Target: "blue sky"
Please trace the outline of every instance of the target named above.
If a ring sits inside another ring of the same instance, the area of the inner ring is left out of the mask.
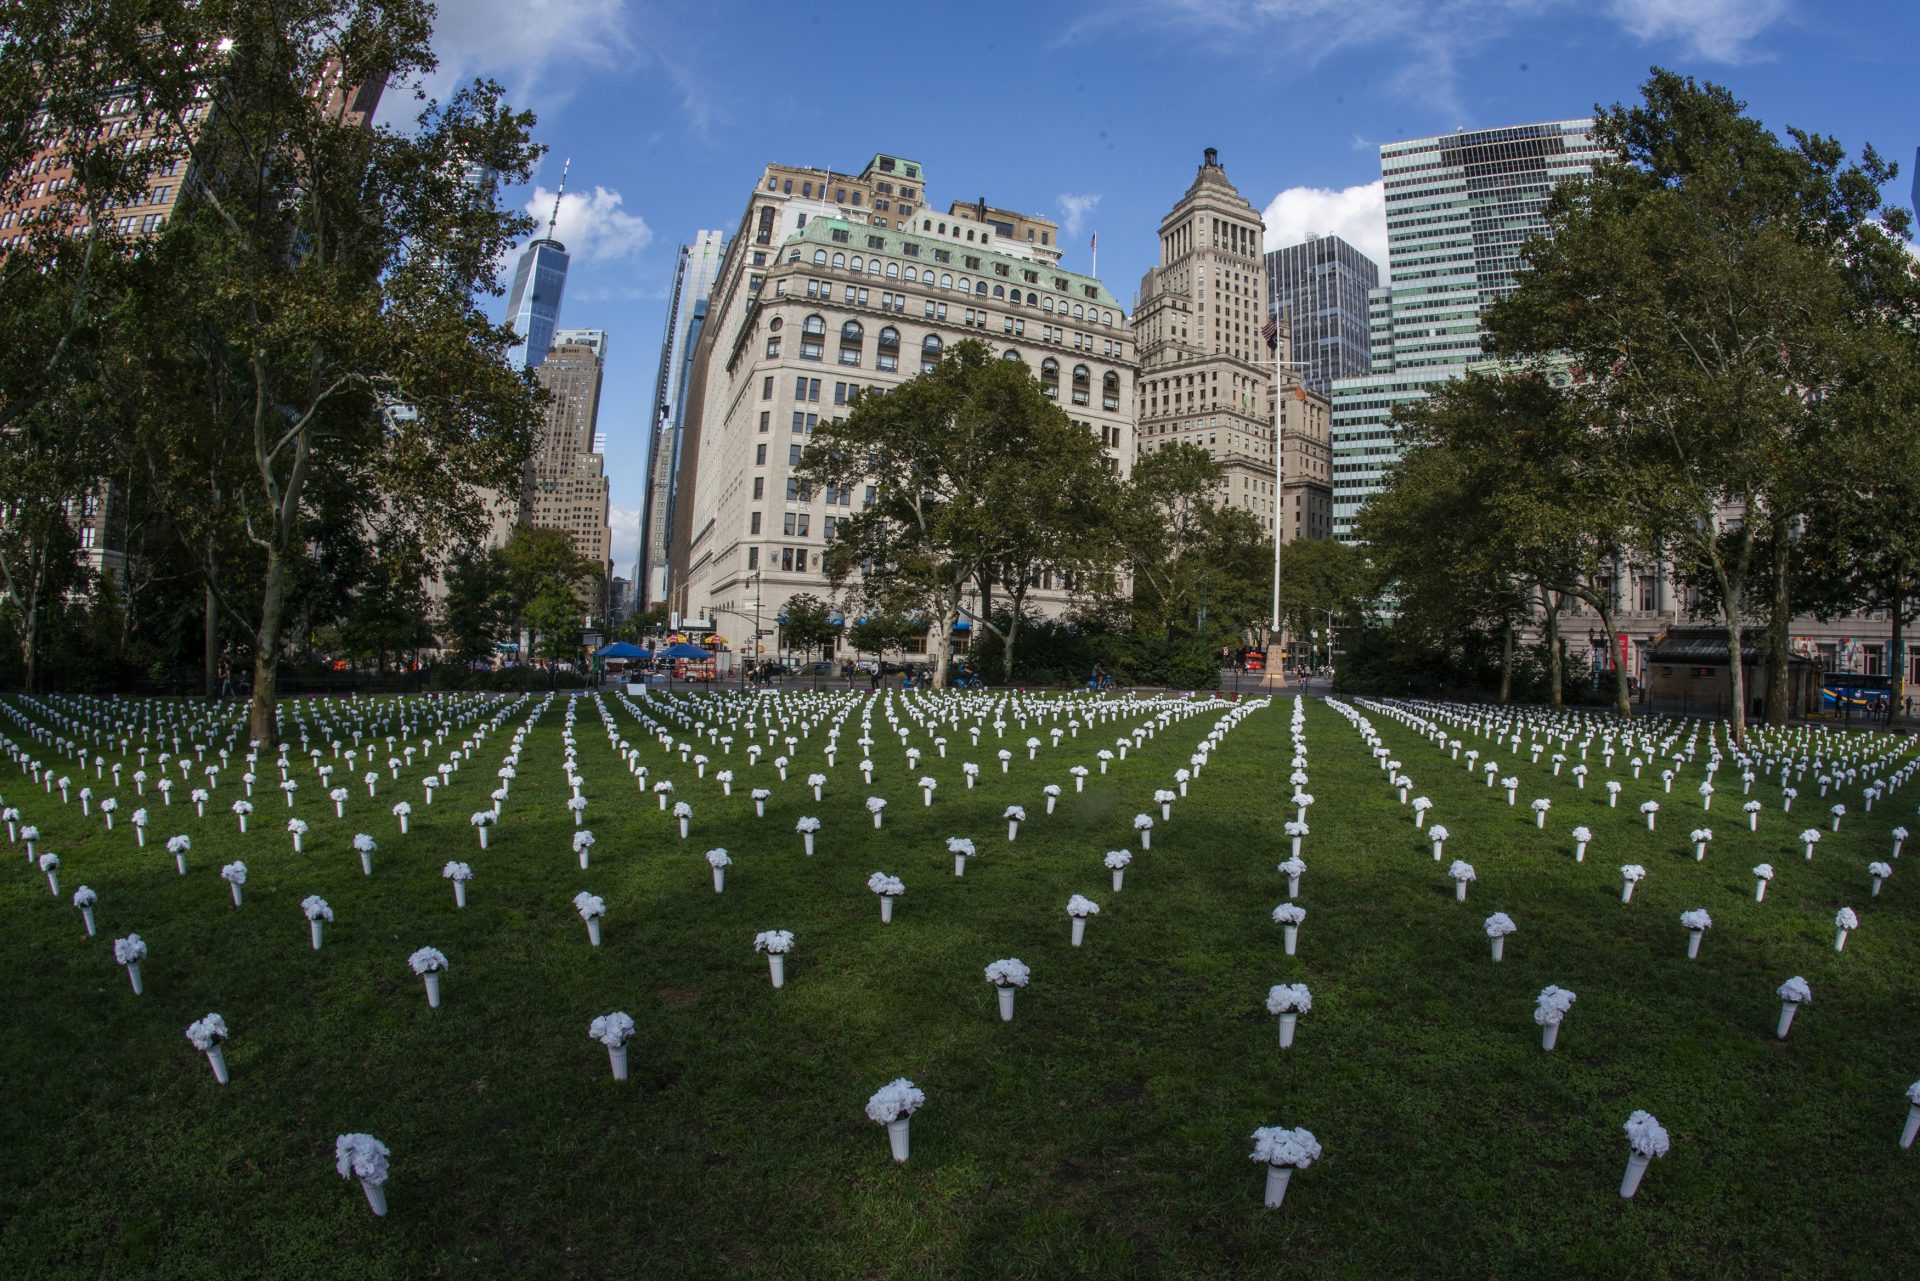
[[[617,569],[626,574],[636,555],[651,396],[676,246],[702,227],[733,232],[760,167],[769,161],[849,169],[881,150],[922,161],[929,204],[976,198],[1060,220],[1069,266],[1089,270],[1088,235],[1099,232],[1099,274],[1128,305],[1157,250],[1157,221],[1189,184],[1204,147],[1214,146],[1241,193],[1267,213],[1269,247],[1298,240],[1307,231],[1342,234],[1385,262],[1377,145],[1446,130],[1586,116],[1595,104],[1630,99],[1653,63],[1726,84],[1777,132],[1790,124],[1877,147],[1900,161],[1899,202],[1906,204],[1920,128],[1920,5],[1894,0],[1128,0],[991,5],[619,0],[441,0],[435,45],[443,64],[427,91],[481,74],[503,82],[514,104],[538,113],[537,137],[551,149],[534,186],[509,196],[546,219],[563,160],[573,163],[558,233],[574,257],[560,324],[609,330],[610,356],[599,427],[607,434]],[[406,93],[390,88],[382,119],[397,123],[413,111]]]

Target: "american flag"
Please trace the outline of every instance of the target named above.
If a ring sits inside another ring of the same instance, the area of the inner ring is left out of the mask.
[[[1277,351],[1277,324],[1271,317],[1262,330],[1262,336],[1271,351]]]
[[[1097,252],[1097,232],[1094,232],[1090,237],[1090,250]]]

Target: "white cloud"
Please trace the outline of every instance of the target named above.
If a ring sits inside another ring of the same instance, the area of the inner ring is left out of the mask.
[[[1464,69],[1485,47],[1530,25],[1560,24],[1595,11],[1586,0],[1115,0],[1069,24],[1058,38],[1062,44],[1111,33],[1129,37],[1158,27],[1236,55],[1268,56],[1280,74],[1309,74],[1326,59],[1350,50],[1367,50],[1378,65],[1386,91],[1467,125],[1470,114],[1462,95]],[[1739,62],[1761,56],[1750,43],[1787,14],[1794,0],[1608,0],[1602,14],[1643,42],[1680,42],[1689,53],[1712,61]]]
[[[1094,212],[1103,197],[1100,193],[1086,194],[1061,193],[1056,199],[1062,215],[1061,228],[1068,237],[1078,235],[1088,216]]]
[[[1787,13],[1791,0],[1613,0],[1610,7],[1615,20],[1640,40],[1648,42],[1674,40],[1684,44],[1690,54],[1716,62],[1733,63],[1751,61],[1762,55],[1749,47],[1752,41]]]
[[[638,555],[640,536],[640,513],[638,509],[617,503],[609,503],[609,522],[611,538],[609,554],[615,565],[615,572],[623,575],[629,573]]]
[[[567,98],[588,76],[645,69],[664,76],[679,97],[688,129],[704,141],[717,113],[702,76],[690,62],[691,38],[684,32],[669,32],[662,16],[641,11],[643,0],[439,0],[432,45],[440,66],[421,86],[432,96],[444,99],[451,89],[478,76],[502,81],[513,105],[545,111]],[[406,95],[393,93],[387,97],[394,110],[412,110]],[[669,42],[674,50],[670,57],[663,49]]]
[[[1383,182],[1378,181],[1339,190],[1310,187],[1289,188],[1276,195],[1263,213],[1266,225],[1264,244],[1268,251],[1304,241],[1308,234],[1337,235],[1374,260],[1385,280],[1388,264]]]
[[[561,199],[554,237],[566,246],[573,261],[587,263],[608,263],[637,258],[654,237],[651,229],[641,216],[625,211],[620,192],[597,185],[587,192],[569,190]],[[536,185],[524,209],[540,221],[542,235],[554,209],[554,191]]]

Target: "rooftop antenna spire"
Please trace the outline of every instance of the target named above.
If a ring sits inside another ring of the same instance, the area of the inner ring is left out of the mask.
[[[553,212],[550,217],[547,235],[546,239],[553,239],[558,216],[564,191],[566,179],[570,170],[570,156],[563,164],[563,172],[556,195]]]

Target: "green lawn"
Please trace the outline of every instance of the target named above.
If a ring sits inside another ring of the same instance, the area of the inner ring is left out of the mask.
[[[1329,707],[1308,705],[1309,817],[1299,956],[1286,958],[1270,911],[1283,900],[1290,700],[1246,718],[1140,854],[1131,824],[1220,716],[1212,710],[1174,724],[1075,796],[1068,772],[1120,732],[1110,723],[1028,761],[1018,725],[970,749],[963,731],[911,772],[877,714],[874,786],[860,782],[855,710],[823,801],[805,791],[825,730],[802,742],[788,780],[715,747],[703,782],[609,697],[618,729],[695,810],[690,840],[636,787],[586,698],[575,731],[595,849],[584,873],[571,852],[558,698],[533,725],[491,850],[480,852],[469,823],[531,702],[493,731],[431,808],[422,804],[419,761],[370,800],[355,779],[343,822],[302,760],[296,812],[313,828],[293,855],[281,796],[259,785],[251,833],[236,833],[237,757],[199,821],[178,786],[170,808],[86,777],[121,805],[112,834],[2,761],[0,789],[63,858],[57,901],[20,846],[0,846],[0,957],[8,992],[0,1051],[0,1277],[850,1276],[1902,1276],[1920,1248],[1920,1152],[1896,1149],[1906,1086],[1920,1075],[1920,867],[1901,864],[1875,900],[1865,870],[1920,798],[1914,785],[1848,817],[1805,863],[1794,834],[1827,818],[1811,781],[1787,816],[1767,780],[1759,833],[1745,831],[1738,777],[1722,770],[1707,861],[1692,859],[1698,765],[1664,795],[1654,769],[1608,810],[1597,749],[1587,789],[1478,743],[1522,782],[1516,808],[1408,727],[1369,715],[1478,876],[1464,906],[1354,729]],[[1311,1128],[1326,1152],[1268,1212],[1247,1136],[1266,1123]],[[392,1148],[391,1216],[381,1221],[333,1170],[334,1135],[359,1129]],[[927,1091],[905,1167],[862,1111],[869,1093],[899,1075]],[[1674,1138],[1631,1203],[1616,1196],[1631,1110],[1651,1110]],[[614,1009],[637,1019],[630,1082],[616,1083],[587,1023]],[[1315,1006],[1284,1053],[1262,999],[1278,981],[1310,984]],[[182,1030],[209,1010],[227,1019],[232,1084],[220,1087]],[[981,968],[1014,955],[1034,969],[1013,1023],[1002,1024]],[[1553,1054],[1541,1052],[1532,1002],[1548,982],[1579,993]],[[450,957],[442,1009],[430,1010],[406,956],[428,944]],[[1799,973],[1814,989],[1787,1042],[1775,1040],[1776,986]],[[135,929],[149,942],[145,996],[134,997],[110,941]],[[754,933],[793,930],[786,988],[773,990]],[[570,899],[584,889],[607,899],[604,946],[592,949]],[[863,882],[878,869],[907,883],[890,927]],[[67,895],[83,881],[99,892],[100,937],[88,941]],[[338,916],[316,954],[298,903],[325,896]],[[1075,951],[1063,906],[1078,891],[1103,906]],[[1494,965],[1480,921],[1497,909],[1520,926]],[[1714,915],[1699,961],[1687,961],[1681,911]],[[464,912],[439,872],[449,858],[475,867]],[[1863,919],[1843,953],[1832,950],[1832,917],[1846,903]],[[961,834],[982,852],[956,880],[944,838]],[[251,869],[239,910],[217,870],[237,857]],[[1116,847],[1137,852],[1118,895],[1100,858]],[[717,896],[703,854],[717,845],[736,860]],[[369,880],[349,844],[363,830],[381,843]],[[1623,862],[1649,868],[1630,905],[1618,902]],[[1779,871],[1762,905],[1747,869],[1764,858]],[[801,814],[823,820],[813,859],[792,829]],[[176,831],[194,840],[184,879],[164,847]],[[153,815],[144,850],[125,827],[136,802]],[[1013,802],[1029,814],[1011,847],[1000,814]],[[1574,824],[1595,830],[1586,863],[1572,862]],[[1657,795],[1665,807],[1649,835],[1636,806]],[[401,838],[389,807],[410,800],[414,831]],[[890,800],[881,831],[863,809],[869,794]],[[930,810],[912,784],[923,773],[941,780]],[[959,763],[981,763],[980,787],[965,790]],[[1545,832],[1525,807],[1552,798]],[[761,820],[747,790],[774,789]],[[1041,785],[1066,791],[1047,817]],[[711,775],[736,771],[731,800]]]

